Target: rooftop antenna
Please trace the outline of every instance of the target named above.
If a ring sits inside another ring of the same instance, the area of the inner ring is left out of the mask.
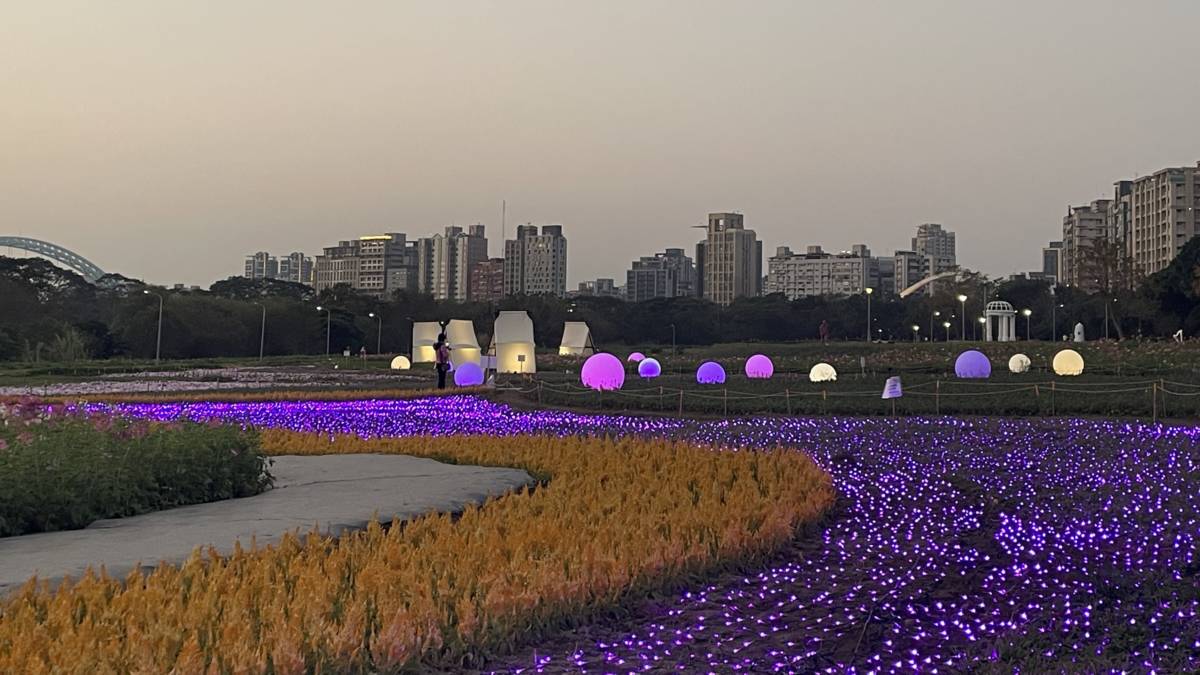
[[[502,244],[506,239],[506,200],[502,200]]]

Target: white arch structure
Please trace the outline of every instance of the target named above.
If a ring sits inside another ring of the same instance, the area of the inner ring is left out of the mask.
[[[955,270],[940,273],[923,279],[912,285],[906,288],[899,293],[899,298],[905,298],[921,289],[925,286],[933,282],[941,279],[958,277],[959,271]]]
[[[89,282],[93,283],[106,274],[103,270],[85,258],[61,246],[32,238],[7,236],[0,236],[0,248],[9,247],[28,251],[60,263],[78,272]]]

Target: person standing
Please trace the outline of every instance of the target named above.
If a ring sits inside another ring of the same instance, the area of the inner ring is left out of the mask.
[[[446,335],[443,333],[438,335],[437,341],[434,346],[435,352],[435,365],[437,373],[437,389],[443,389],[446,387],[446,376],[450,369],[450,352],[451,350],[446,341]]]

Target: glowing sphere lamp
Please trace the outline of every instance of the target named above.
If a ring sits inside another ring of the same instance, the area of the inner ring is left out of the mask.
[[[647,358],[639,362],[637,370],[639,376],[646,379],[652,379],[661,376],[661,365],[655,358]]]
[[[760,354],[756,354],[748,359],[745,365],[745,374],[747,378],[754,379],[769,379],[773,376],[774,368],[771,359],[764,355]]]
[[[408,357],[404,356],[398,356],[391,360],[390,368],[397,370],[409,370],[411,367],[411,363]]]
[[[709,361],[702,364],[698,369],[696,375],[696,379],[699,384],[724,384],[726,379],[726,374],[724,368],[717,362]]]
[[[811,382],[816,383],[832,381],[836,381],[837,377],[837,373],[834,367],[827,363],[822,362],[813,366],[809,374],[809,378]]]
[[[585,362],[581,371],[581,380],[584,386],[598,391],[622,389],[625,378],[625,369],[623,363],[614,355],[607,353],[597,353],[588,358]]]
[[[1057,353],[1054,357],[1052,363],[1053,368],[1056,374],[1062,376],[1076,376],[1082,374],[1084,367],[1084,359],[1077,351],[1070,349],[1065,349]]]
[[[1011,373],[1020,374],[1028,372],[1031,365],[1031,361],[1029,357],[1023,354],[1018,353],[1011,357],[1008,363],[1008,367]]]
[[[646,359],[646,357],[643,353],[635,351],[629,354],[627,358],[627,362],[634,363],[639,363]]]
[[[457,367],[454,372],[454,382],[456,386],[464,387],[481,386],[484,382],[484,371],[479,365],[471,362],[465,362]]]
[[[986,355],[976,350],[966,350],[958,356],[955,363],[955,372],[958,377],[964,379],[985,379],[991,376],[991,365]]]

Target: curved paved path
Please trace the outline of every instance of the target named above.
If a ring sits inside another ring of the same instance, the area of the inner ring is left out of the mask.
[[[272,469],[277,486],[259,496],[184,507],[126,518],[98,521],[85,529],[0,538],[0,597],[17,588],[34,575],[57,582],[67,575],[78,579],[88,566],[105,565],[110,576],[122,578],[137,565],[153,568],[161,561],[180,563],[198,546],[212,545],[225,554],[237,540],[247,547],[253,536],[259,545],[278,542],[289,530],[309,531],[314,527],[333,534],[364,527],[376,513],[381,521],[409,518],[433,511],[452,512],[534,482],[524,470],[451,465],[409,455],[276,456]]]

